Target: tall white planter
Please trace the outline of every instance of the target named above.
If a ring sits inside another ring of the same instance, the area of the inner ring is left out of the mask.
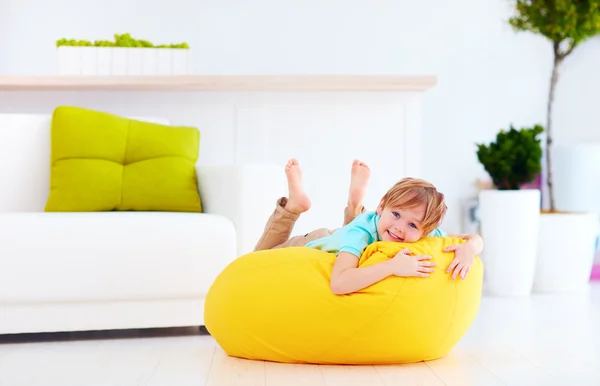
[[[553,174],[556,205],[559,210],[570,212],[592,212],[600,214],[600,143],[593,142],[568,145],[555,145],[552,153],[553,161]]]
[[[556,145],[553,149],[553,172],[555,199],[557,210],[567,213],[543,214],[541,218],[539,251],[534,288],[534,292],[578,292],[587,290],[598,239],[598,220],[600,213],[600,143],[596,142]]]
[[[533,285],[538,244],[538,237],[540,216],[541,192],[537,190],[484,190],[479,193],[479,216],[481,227],[481,234],[484,240],[485,246],[481,256],[485,268],[484,275],[484,291],[492,295],[501,296],[525,296],[531,293]]]
[[[598,232],[598,216],[593,213],[561,213],[551,214],[542,214],[540,220],[539,245],[534,284],[534,292],[577,292],[584,291],[588,288],[595,254],[596,240]]]

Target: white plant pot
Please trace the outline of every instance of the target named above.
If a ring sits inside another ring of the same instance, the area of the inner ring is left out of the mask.
[[[479,217],[481,225],[481,234],[484,240],[484,250],[481,255],[485,267],[484,276],[484,289],[486,293],[498,296],[525,296],[531,293],[533,285],[538,244],[538,236],[540,216],[541,194],[540,190],[484,190],[479,193]]]
[[[157,53],[158,49],[152,48],[146,48],[141,51],[142,59],[142,75],[156,75],[158,71],[157,72],[157,68],[158,54]]]
[[[80,63],[81,69],[80,71],[81,75],[97,75],[97,53],[98,49],[95,47],[79,47],[78,52],[80,56]]]
[[[591,143],[554,146],[552,155],[553,161],[553,174],[556,205],[558,210],[569,212],[592,212],[600,214],[600,161],[600,143]]]
[[[128,48],[118,47],[113,47],[109,49],[112,51],[111,70],[111,75],[115,75],[119,76],[123,75],[127,75],[128,69]]]
[[[143,49],[135,48],[128,48],[127,51],[128,58],[127,59],[127,74],[136,76],[137,75],[142,75],[142,65],[143,55],[142,53]]]
[[[172,73],[174,75],[185,75],[190,73],[190,49],[171,49]]]
[[[587,290],[590,279],[594,258],[598,228],[598,215],[591,213],[550,213],[541,215],[540,222],[539,243],[534,284],[534,292],[578,292]]]
[[[62,46],[57,48],[57,70],[59,75],[81,75],[81,66],[80,47]]]
[[[58,73],[62,75],[178,75],[190,74],[191,70],[191,54],[189,49],[151,48],[98,47],[78,47],[62,46],[57,49]]]
[[[157,57],[157,75],[172,75],[172,57],[171,53],[172,49],[162,48],[164,49],[156,49]]]
[[[97,47],[97,75],[106,76],[111,75],[112,67],[112,48],[106,47]]]

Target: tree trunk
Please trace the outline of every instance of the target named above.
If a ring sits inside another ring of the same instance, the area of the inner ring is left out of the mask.
[[[552,160],[551,154],[552,150],[551,146],[553,141],[552,134],[552,108],[554,99],[555,89],[558,79],[558,72],[559,66],[563,58],[558,51],[558,45],[554,45],[554,60],[550,84],[549,95],[547,109],[546,140],[546,156],[547,178],[547,185],[549,194],[550,206],[550,211],[554,212],[556,209],[553,185]]]

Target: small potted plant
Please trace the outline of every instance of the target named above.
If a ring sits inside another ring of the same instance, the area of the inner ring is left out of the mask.
[[[85,40],[61,39],[56,42],[58,57],[58,70],[60,75],[182,75],[191,73],[191,57],[189,47],[187,43],[164,45],[155,45],[149,41],[134,39],[131,34],[114,34],[115,41],[97,40],[93,43]]]
[[[549,92],[547,102],[545,156],[546,183],[548,188],[549,210],[543,211],[540,220],[539,245],[534,286],[535,292],[578,291],[587,289],[592,269],[598,227],[598,213],[592,213],[589,206],[597,207],[594,199],[586,200],[576,191],[582,187],[570,178],[580,170],[573,170],[573,161],[577,159],[584,160],[575,169],[588,168],[592,162],[586,161],[585,154],[597,156],[597,149],[567,149],[563,147],[560,153],[554,154],[552,110],[560,68],[573,51],[587,40],[600,34],[600,0],[515,0],[515,15],[509,19],[509,23],[517,31],[527,31],[543,36],[551,44],[553,61],[549,82]],[[556,184],[562,184],[558,190]],[[563,157],[554,158],[555,154]]]
[[[481,233],[486,245],[481,257],[486,265],[485,282],[486,293],[501,296],[515,296],[530,295],[533,284],[537,249],[541,199],[540,189],[522,189],[522,186],[533,181],[541,171],[542,146],[538,136],[544,131],[542,126],[538,125],[517,130],[511,125],[509,130],[502,130],[497,134],[495,143],[477,145],[477,158],[493,181],[494,188],[481,190],[479,194],[479,216]]]

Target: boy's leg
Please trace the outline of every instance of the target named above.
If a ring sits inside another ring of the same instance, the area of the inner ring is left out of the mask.
[[[351,174],[351,179],[347,206],[344,212],[344,226],[353,221],[355,217],[365,211],[363,204],[363,202],[370,176],[370,170],[367,164],[357,160],[355,160],[352,165]]]
[[[308,210],[311,204],[309,199],[302,186],[302,178],[300,166],[296,160],[292,159],[287,164],[285,170],[288,182],[289,198],[281,198],[277,201],[277,205],[273,213],[266,224],[264,232],[262,236],[255,247],[255,251],[269,249],[273,248],[284,243],[288,240],[294,225],[300,214]]]
[[[347,225],[353,221],[358,215],[366,211],[363,205],[358,213],[357,214],[356,210],[353,210],[348,207],[345,208],[344,213],[344,221],[343,226]]]
[[[333,232],[330,230],[325,228],[321,228],[301,236],[296,236],[291,238],[285,242],[273,248],[274,249],[288,247],[295,247],[304,246],[310,242],[324,237],[330,236]]]
[[[288,199],[283,197],[277,200],[277,204],[276,207],[266,224],[263,234],[255,247],[255,251],[271,249],[288,241],[290,235],[293,229],[294,225],[300,214],[291,212],[285,209]]]

